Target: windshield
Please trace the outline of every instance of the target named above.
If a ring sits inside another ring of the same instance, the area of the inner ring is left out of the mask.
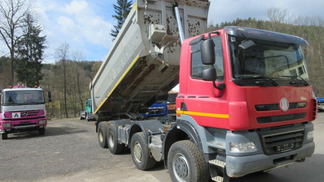
[[[13,91],[8,91],[4,92],[2,98],[2,102],[4,106],[23,105],[43,104],[45,103],[44,98],[43,91],[37,90],[11,90]]]
[[[163,100],[159,100],[154,103],[155,104],[165,104],[166,101]]]
[[[229,36],[229,40],[231,49],[231,57],[233,81],[237,84],[243,86],[274,86],[283,85],[304,86],[308,85],[309,75],[308,77],[307,68],[301,47],[299,45],[254,39],[245,40],[247,38],[233,36]]]

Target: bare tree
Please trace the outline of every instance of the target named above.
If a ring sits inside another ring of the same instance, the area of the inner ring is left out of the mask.
[[[17,43],[17,42],[21,37],[23,34],[21,30],[23,27],[23,21],[25,17],[29,12],[31,7],[31,4],[26,1],[28,0],[1,0],[0,3],[0,31],[1,39],[4,41],[10,52],[10,84],[13,85],[14,79],[14,66],[15,54],[15,50]]]
[[[81,109],[85,108],[83,106],[82,94],[81,89],[80,73],[79,72],[79,64],[77,64],[76,68],[76,72],[77,86],[78,95],[80,103]],[[73,60],[77,62],[78,63],[83,59],[84,59],[84,55],[82,51],[78,50],[73,52]]]
[[[268,18],[269,18],[271,22],[280,23],[284,23],[288,15],[288,10],[286,9],[282,10],[279,8],[275,8],[274,7],[270,8],[267,12]]]
[[[65,42],[58,47],[55,52],[57,58],[61,61],[62,61],[63,67],[63,85],[64,95],[63,97],[64,101],[64,105],[65,117],[68,118],[67,103],[67,89],[66,72],[66,64],[69,52],[69,44]]]

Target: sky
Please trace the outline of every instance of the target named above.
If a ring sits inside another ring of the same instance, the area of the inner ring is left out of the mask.
[[[33,0],[40,24],[43,26],[43,34],[46,35],[46,44],[48,48],[45,51],[44,63],[54,63],[58,59],[55,55],[55,50],[64,43],[68,43],[70,48],[70,55],[76,52],[82,52],[82,60],[95,61],[103,60],[108,52],[113,42],[110,34],[113,27],[117,22],[112,17],[115,13],[113,7],[117,0]],[[269,20],[267,16],[267,11],[271,8],[279,8],[283,10],[287,9],[292,16],[297,17],[320,17],[324,20],[324,0],[313,0],[309,1],[303,0],[270,0],[266,1],[254,0],[210,0],[210,7],[208,17],[208,24],[219,24],[226,21],[230,22],[238,18],[242,19],[246,19],[250,17],[259,20]],[[8,52],[2,42],[0,42],[0,56],[5,55],[9,56]]]

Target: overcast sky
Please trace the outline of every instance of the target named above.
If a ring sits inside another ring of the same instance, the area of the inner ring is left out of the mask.
[[[45,51],[45,63],[52,63],[57,59],[54,55],[55,50],[63,43],[69,43],[70,47],[70,52],[77,51],[83,52],[84,56],[84,60],[103,60],[112,44],[112,38],[109,34],[116,22],[112,17],[114,13],[113,4],[117,2],[113,0],[36,0],[37,4],[36,8],[39,14],[39,20],[43,27],[44,34],[47,36],[47,44],[48,48]],[[309,1],[303,0],[270,0],[266,1],[256,0],[210,0],[211,2],[209,11],[208,22],[213,24],[220,23],[225,21],[230,22],[237,18],[246,19],[250,17],[259,20],[268,20],[267,11],[270,8],[276,8],[287,9],[293,16],[312,17],[318,16],[324,18],[324,0],[313,0]],[[3,45],[1,46],[0,56],[8,52]]]

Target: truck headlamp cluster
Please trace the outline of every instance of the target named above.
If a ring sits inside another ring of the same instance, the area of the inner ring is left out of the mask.
[[[230,151],[233,152],[247,152],[256,151],[257,149],[256,145],[252,142],[247,142],[245,143],[230,143]]]
[[[11,127],[11,123],[3,123],[3,128],[10,128]]]
[[[313,138],[313,131],[309,131],[307,134],[307,140],[312,140]]]
[[[41,120],[37,123],[39,123],[39,125],[44,125],[46,122],[46,120]]]

